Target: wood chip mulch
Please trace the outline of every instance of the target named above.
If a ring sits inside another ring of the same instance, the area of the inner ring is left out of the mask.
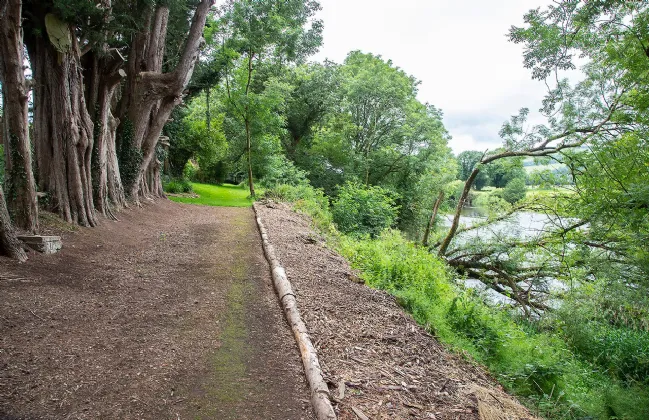
[[[299,308],[317,350],[325,378],[329,384],[333,402],[340,419],[404,419],[419,418],[442,419],[534,419],[530,412],[509,395],[480,367],[449,351],[414,321],[396,302],[392,296],[353,281],[356,277],[342,256],[326,248],[322,239],[313,229],[310,219],[294,212],[285,204],[267,203],[258,205],[258,211],[268,230],[270,239],[296,293]]]

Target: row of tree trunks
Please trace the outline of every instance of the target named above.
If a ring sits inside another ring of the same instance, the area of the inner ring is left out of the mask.
[[[50,210],[56,212],[66,221],[84,226],[95,226],[97,222],[95,212],[92,189],[91,162],[93,143],[93,130],[94,126],[87,108],[83,88],[83,78],[78,44],[72,28],[67,27],[70,32],[71,46],[69,50],[64,52],[57,51],[44,37],[35,37],[27,44],[36,85],[34,91],[34,142],[37,161],[38,182],[40,189],[48,194]]]
[[[9,209],[17,226],[32,233],[38,229],[38,212],[35,181],[32,170],[32,159],[30,145],[28,121],[28,97],[29,89],[26,82],[24,71],[24,50],[21,26],[22,18],[22,5],[21,0],[1,0],[0,5],[0,61],[0,80],[3,90],[3,108],[4,116],[2,125],[5,151],[5,158],[6,184]]]
[[[206,17],[215,0],[202,0],[196,8],[182,56],[173,72],[162,73],[169,10],[165,5],[152,6],[145,17],[145,25],[133,41],[126,72],[120,68],[125,61],[117,51],[108,51],[106,46],[84,45],[84,53],[90,51],[83,59],[75,29],[47,11],[47,5],[28,0],[0,0],[0,66],[5,101],[5,122],[2,126],[7,150],[8,172],[11,176],[7,183],[12,215],[21,228],[34,232],[38,229],[38,204],[36,198],[36,187],[46,194],[45,208],[57,213],[66,221],[84,226],[95,226],[97,222],[96,209],[105,216],[114,217],[110,209],[126,206],[126,191],[136,203],[142,197],[163,196],[160,174],[160,164],[156,151],[161,132],[175,106],[182,102],[183,93],[191,77],[198,54]],[[119,120],[127,119],[135,134],[127,138],[128,156],[142,156],[134,165],[136,174],[128,186],[123,185],[117,151],[124,150],[124,143],[116,144]],[[28,89],[24,74],[23,41],[29,55],[33,81],[33,146],[35,163],[33,172],[29,134]],[[10,239],[13,229],[8,215],[0,218],[1,245],[15,243]],[[101,3],[109,21],[111,2],[105,0]],[[24,6],[31,12],[23,21],[21,14]],[[7,203],[2,200],[0,214]]]

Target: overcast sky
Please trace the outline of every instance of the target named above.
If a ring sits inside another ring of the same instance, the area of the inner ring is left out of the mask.
[[[324,45],[314,59],[320,61],[327,58],[341,64],[349,51],[358,50],[379,54],[421,81],[418,98],[423,102],[428,102],[443,110],[445,125],[453,137],[449,144],[455,153],[467,150],[486,150],[500,145],[498,134],[501,124],[522,107],[535,111],[539,109],[546,88],[543,83],[531,80],[530,72],[522,66],[522,46],[507,42],[506,35],[511,25],[522,25],[524,13],[547,2],[540,0],[320,0],[323,10],[319,13],[324,22]]]

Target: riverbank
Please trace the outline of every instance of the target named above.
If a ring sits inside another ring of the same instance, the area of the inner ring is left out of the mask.
[[[327,240],[327,246],[341,253],[369,286],[389,292],[425,329],[453,350],[470,357],[486,367],[505,388],[519,397],[533,412],[545,417],[561,419],[584,418],[608,419],[613,412],[619,418],[643,420],[649,416],[649,390],[642,382],[642,377],[622,379],[608,368],[619,362],[635,372],[643,367],[637,361],[646,360],[641,336],[620,336],[620,342],[608,342],[605,338],[615,336],[616,331],[603,331],[594,338],[606,340],[597,343],[585,336],[590,330],[578,331],[582,327],[589,327],[581,318],[553,318],[544,323],[518,317],[507,311],[486,305],[480,295],[460,287],[456,283],[457,272],[425,248],[408,241],[398,231],[386,231],[377,238],[361,238],[339,234],[332,223],[327,201],[318,192],[310,188],[282,186],[274,196],[288,197],[295,203],[294,208],[310,215]],[[612,358],[596,359],[586,350],[594,348],[613,351]],[[642,345],[633,348],[633,342]],[[503,241],[504,251],[509,249]]]
[[[359,284],[355,273],[341,256],[326,247],[322,236],[313,230],[311,219],[294,213],[288,205],[274,204],[258,205],[258,210],[269,232],[269,238],[295,290],[298,304],[316,347],[326,380],[330,383],[335,406],[341,419],[356,419],[359,412],[373,419],[409,418],[466,419],[531,419],[532,415],[503,391],[484,370],[460,356],[451,353],[404,311],[388,293]]]

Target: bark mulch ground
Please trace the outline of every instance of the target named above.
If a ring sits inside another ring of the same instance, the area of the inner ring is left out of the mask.
[[[317,350],[325,378],[329,383],[340,419],[396,419],[419,418],[444,419],[533,419],[532,415],[517,402],[505,393],[483,369],[448,351],[412,319],[388,294],[351,281],[354,276],[347,262],[340,256],[328,249],[312,228],[309,218],[295,213],[285,204],[270,203],[258,206],[258,211],[269,233],[269,237],[295,291],[299,308]]]
[[[130,209],[119,214],[120,222],[103,221],[97,229],[73,228],[49,218],[45,232],[62,235],[64,248],[56,255],[30,254],[30,260],[24,265],[0,257],[0,419],[311,419],[312,415],[299,354],[274,293],[251,208],[215,208],[184,205],[162,200],[141,209]]]

